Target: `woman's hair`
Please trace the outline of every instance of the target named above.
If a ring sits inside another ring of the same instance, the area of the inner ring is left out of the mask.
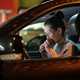
[[[50,28],[57,30],[57,28],[61,28],[64,35],[65,29],[64,19],[63,21],[64,17],[64,14],[60,11],[59,11],[55,13],[54,16],[45,21],[44,25],[49,25]]]
[[[79,13],[75,21],[75,27],[78,35],[80,35],[80,13]]]

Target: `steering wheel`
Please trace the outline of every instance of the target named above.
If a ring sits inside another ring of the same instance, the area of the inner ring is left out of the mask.
[[[42,43],[46,40],[46,36],[44,34],[43,36],[39,36],[35,37],[28,41],[28,44],[26,45],[26,49],[28,53],[31,58],[41,58],[41,53],[39,52],[39,48]]]

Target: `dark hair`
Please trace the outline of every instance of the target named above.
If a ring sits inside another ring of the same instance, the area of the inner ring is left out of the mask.
[[[75,27],[78,35],[80,35],[80,13],[79,13],[75,21]]]
[[[52,17],[47,20],[46,21],[44,24],[45,25],[51,25],[49,27],[53,29],[57,30],[57,28],[62,28],[62,31],[64,35],[65,29],[65,25],[63,20],[64,16],[64,14],[60,11],[59,11],[55,13],[53,17]]]

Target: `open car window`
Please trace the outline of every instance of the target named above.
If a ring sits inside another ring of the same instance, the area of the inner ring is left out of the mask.
[[[40,55],[39,49],[40,45],[46,40],[46,38],[45,34],[43,30],[44,22],[39,22],[41,23],[35,23],[28,26],[27,26],[20,31],[19,34],[23,39],[23,43],[25,46],[25,48],[30,57],[35,59],[36,58],[41,58],[41,53]]]
[[[30,25],[26,26],[21,30],[20,30],[19,34],[23,39],[24,44],[27,51],[30,57],[36,59],[37,57],[37,59],[41,58],[41,53],[39,52],[39,48],[42,43],[44,43],[45,39],[46,41],[46,36],[43,30],[44,24],[44,23],[47,19],[52,17],[55,13],[56,11],[51,11],[53,12],[50,12],[47,14],[41,17],[36,20],[33,21]],[[74,29],[72,25],[74,23],[70,21],[71,17],[76,14],[80,12],[80,7],[69,7],[67,8],[63,8],[59,10],[56,10],[58,11],[62,11],[64,15],[64,19],[65,19],[67,23],[67,27],[68,27],[65,33],[66,39],[71,40],[73,42],[74,42],[71,37],[71,35],[75,35],[76,34],[76,30]],[[80,45],[76,46],[76,47],[80,47],[78,46]],[[77,50],[76,48],[74,51]]]
[[[67,22],[68,23],[70,22],[70,18],[74,15],[80,12],[80,6],[75,6],[69,7],[70,6],[66,7],[61,7],[60,9],[56,10],[55,11],[53,7],[53,9],[46,12],[45,14],[37,15],[38,17],[32,19],[31,22],[30,21],[29,23],[27,19],[29,19],[24,17],[26,17],[25,14],[26,13],[22,13],[25,15],[23,16],[19,16],[14,19],[15,21],[16,19],[15,23],[9,23],[9,22],[7,23],[11,25],[7,25],[8,27],[7,29],[7,26],[4,30],[3,28],[3,32],[7,32],[10,31],[10,27],[14,27],[11,29],[12,31],[8,37],[7,36],[2,39],[1,37],[1,41],[2,43],[0,47],[1,48],[0,52],[2,53],[3,52],[9,52],[9,54],[12,53],[19,53],[23,54],[28,55],[30,59],[40,59],[40,58],[42,59],[41,53],[39,52],[39,48],[42,43],[46,40],[46,37],[42,27],[44,26],[44,23],[47,19],[52,17],[55,13],[55,12],[60,11],[62,11],[64,15],[64,17]],[[75,32],[75,30],[73,30],[73,27],[71,27],[73,23],[71,23],[69,24],[67,24],[67,25],[69,29],[70,30],[66,31],[66,38],[71,40],[73,41],[73,39],[71,39],[70,35],[74,34]],[[18,17],[22,17],[20,18],[19,19],[20,22],[17,21]],[[34,17],[31,13],[29,16],[32,17],[30,16]],[[16,36],[16,33],[18,33],[18,36]],[[79,47],[79,45],[75,46],[78,47]],[[19,37],[19,38],[14,38],[16,37]],[[21,20],[24,19],[24,21]],[[20,43],[19,40],[19,39],[20,38],[20,39]],[[22,43],[21,44],[21,45],[18,44]],[[16,31],[19,30],[18,32]],[[33,14],[35,14],[34,12]],[[16,26],[16,30],[15,28]],[[1,31],[0,33],[1,35]],[[7,42],[6,40],[7,38]],[[27,24],[26,22],[27,21]],[[5,46],[6,45],[8,46]]]

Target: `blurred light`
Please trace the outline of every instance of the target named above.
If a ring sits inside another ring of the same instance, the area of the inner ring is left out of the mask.
[[[24,42],[24,45],[27,45],[27,42]]]
[[[13,41],[14,40],[17,38],[13,37]]]
[[[45,34],[40,34],[40,36],[43,36]]]
[[[24,43],[24,40],[21,40],[21,43]]]
[[[15,51],[15,49],[12,50]]]
[[[41,4],[49,3],[47,2],[53,1],[55,0],[49,0],[44,2]]]
[[[19,36],[23,37],[22,36],[22,33],[20,32],[19,31]]]
[[[27,35],[27,32],[24,32],[23,35]]]
[[[39,29],[43,27],[44,26],[44,22],[40,22],[42,23],[37,23],[29,25],[22,29],[22,30],[26,30],[32,28],[36,30],[37,29]]]
[[[12,42],[11,41],[9,45],[12,46]]]
[[[1,45],[0,46],[0,50],[3,51],[6,49]]]

